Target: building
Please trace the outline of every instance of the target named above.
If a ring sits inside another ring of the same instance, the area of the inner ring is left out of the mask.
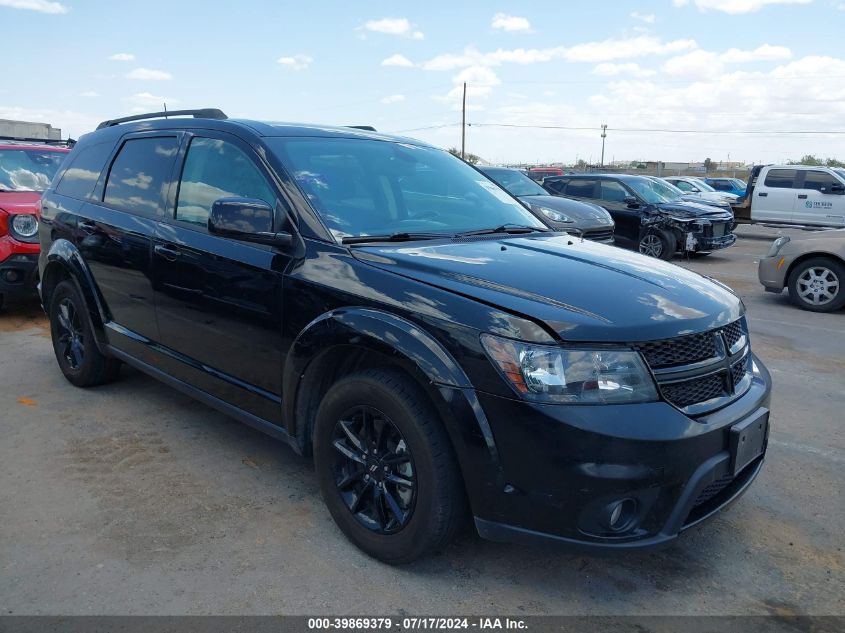
[[[0,137],[12,137],[51,140],[61,140],[61,129],[46,123],[20,121],[0,119]]]

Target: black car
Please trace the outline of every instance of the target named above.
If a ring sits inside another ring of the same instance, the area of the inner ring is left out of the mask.
[[[661,184],[646,176],[599,174],[586,174],[546,178],[542,186],[554,195],[595,202],[606,208],[614,219],[616,243],[637,250],[643,254],[668,260],[678,252],[685,254],[707,254],[713,251],[731,246],[736,240],[733,230],[733,215],[730,211],[703,204],[685,201],[666,193]]]
[[[553,196],[525,174],[517,169],[498,167],[478,167],[478,169],[514,196],[524,202],[532,212],[554,229],[566,231],[590,240],[613,244],[614,238],[614,221],[606,210],[595,204]]]
[[[761,470],[767,443],[770,377],[751,349],[742,301],[728,288],[682,268],[550,230],[512,197],[458,158],[416,141],[355,129],[229,120],[217,109],[149,114],[103,122],[97,131],[83,136],[42,198],[40,288],[59,368],[71,383],[84,388],[114,380],[123,362],[312,456],[325,503],[340,528],[359,548],[391,564],[409,561],[445,545],[469,515],[481,535],[492,540],[536,540],[600,551],[660,546],[713,515],[745,491]]]

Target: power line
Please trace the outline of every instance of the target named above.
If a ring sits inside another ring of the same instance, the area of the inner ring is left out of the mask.
[[[616,132],[643,133],[703,134],[716,134],[737,135],[741,134],[768,135],[845,135],[845,131],[836,130],[832,131],[792,131],[740,130],[700,130],[653,128],[616,128],[608,126],[607,129]],[[495,123],[468,123],[469,126],[482,127],[494,127],[540,129],[580,130],[601,131],[602,127],[590,126],[572,126],[538,125]]]

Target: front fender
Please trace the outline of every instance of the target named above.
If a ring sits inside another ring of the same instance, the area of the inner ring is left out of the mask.
[[[369,308],[353,307],[328,312],[309,323],[297,337],[288,353],[283,372],[283,409],[288,433],[301,444],[300,449],[305,451],[310,437],[309,421],[297,414],[300,386],[310,364],[326,352],[340,346],[364,347],[389,357],[432,387],[430,391],[437,394],[433,403],[444,422],[459,461],[472,506],[485,500],[501,479],[498,454],[490,425],[467,375],[449,352],[433,337],[414,323],[396,315]]]
[[[56,285],[64,278],[70,278],[76,286],[85,301],[97,345],[102,350],[106,349],[107,343],[104,325],[108,318],[101,301],[91,272],[75,245],[66,239],[57,239],[51,246],[46,256],[42,256],[43,266],[40,272],[40,292],[42,304],[45,310],[49,312],[51,294]]]

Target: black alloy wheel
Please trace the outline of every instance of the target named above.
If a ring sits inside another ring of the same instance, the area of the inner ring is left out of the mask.
[[[85,350],[85,334],[77,307],[70,297],[65,297],[58,302],[57,325],[57,339],[59,351],[72,370],[77,370],[83,365]]]
[[[370,406],[358,406],[346,412],[336,424],[332,443],[335,450],[334,473],[336,486],[348,509],[364,527],[379,534],[392,534],[405,527],[412,515],[416,499],[417,482],[413,459],[406,441],[400,430],[384,413]]]

